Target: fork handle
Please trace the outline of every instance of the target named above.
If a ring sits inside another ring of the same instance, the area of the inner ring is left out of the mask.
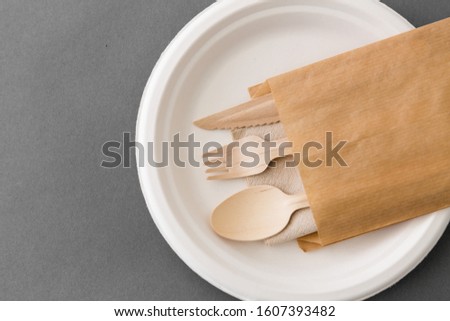
[[[293,154],[293,149],[292,142],[291,142],[286,138],[282,138],[280,139],[272,141],[277,144],[276,145],[276,146],[271,148],[270,151],[270,159],[273,160],[277,158],[288,156]]]

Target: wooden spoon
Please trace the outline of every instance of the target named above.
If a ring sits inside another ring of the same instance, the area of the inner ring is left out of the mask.
[[[211,225],[216,233],[225,238],[238,241],[255,241],[265,239],[274,235],[282,231],[288,223],[293,212],[299,209],[310,207],[306,195],[287,195],[277,188],[272,186],[255,186],[244,190],[230,197],[220,204],[213,212],[211,218]]]

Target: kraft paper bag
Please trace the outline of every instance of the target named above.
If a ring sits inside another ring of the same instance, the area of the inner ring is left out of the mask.
[[[293,143],[295,152],[302,153],[305,145],[311,142],[318,142],[324,148],[309,148],[309,160],[326,160],[329,150],[341,141],[346,142],[339,154],[348,166],[339,165],[335,159],[331,164],[312,167],[302,162],[298,167],[317,227],[318,232],[297,240],[304,251],[327,245],[439,210],[450,206],[450,18],[337,56],[275,77],[248,90],[255,96],[270,92],[274,97],[284,131]],[[325,141],[327,136],[332,135],[332,143]]]

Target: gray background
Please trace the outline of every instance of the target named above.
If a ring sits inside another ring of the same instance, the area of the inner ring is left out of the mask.
[[[0,172],[0,300],[228,300],[233,299],[207,283],[188,268],[172,251],[160,234],[151,219],[142,197],[135,168],[110,170],[100,168],[102,144],[108,140],[120,140],[124,130],[133,133],[140,99],[148,77],[162,51],[185,23],[210,4],[213,0],[71,0],[0,0],[0,7]],[[450,234],[449,230],[421,265],[395,286],[376,296],[375,300],[450,300]],[[450,16],[450,1],[404,0],[386,0],[385,2],[418,26]]]

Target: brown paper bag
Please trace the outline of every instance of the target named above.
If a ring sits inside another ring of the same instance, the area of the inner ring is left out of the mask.
[[[308,167],[303,162],[298,166],[318,229],[318,234],[299,239],[299,244],[306,250],[333,243],[442,209],[450,206],[450,18],[337,56],[270,79],[265,83],[250,89],[251,94],[272,91],[279,113],[281,122],[289,138],[294,143],[294,152],[303,153],[303,147],[310,142],[317,142],[323,145],[324,149],[310,148],[309,159],[327,160],[326,132],[333,133],[333,145],[340,141],[348,141],[339,154],[349,166],[339,166],[335,160],[331,166]]]

